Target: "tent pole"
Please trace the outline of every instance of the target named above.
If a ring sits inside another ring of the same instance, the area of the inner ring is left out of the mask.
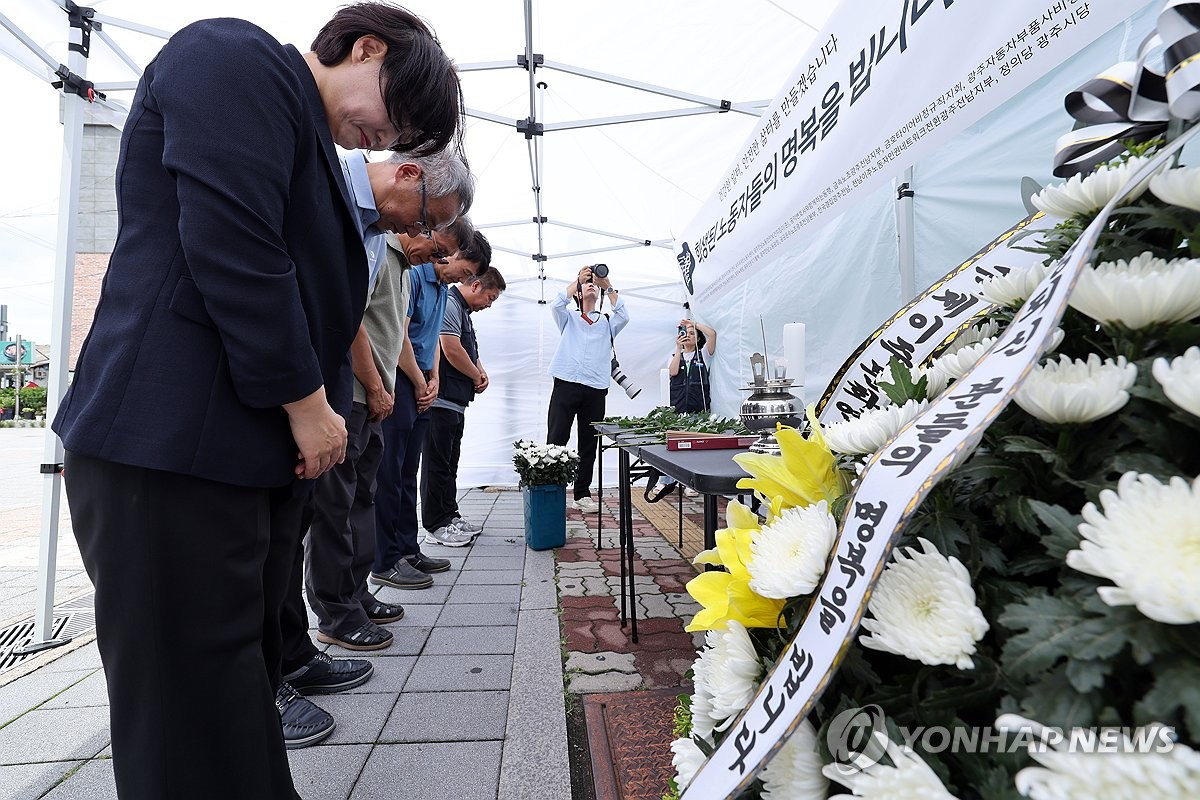
[[[908,167],[897,187],[896,223],[898,240],[901,306],[908,303],[916,294],[915,283],[915,236],[913,167]]]
[[[84,109],[84,99],[63,85],[64,123],[58,218],[57,257],[53,295],[52,355],[47,403],[47,420],[53,420],[65,390],[69,363],[76,233]],[[61,500],[63,448],[61,440],[48,426],[45,431],[41,470],[44,475],[41,529],[33,639],[18,652],[28,653],[56,647],[69,642],[70,638],[52,638],[54,594]],[[71,47],[67,65],[71,73],[81,79],[87,76],[86,34],[83,47]],[[84,29],[72,27],[71,40],[74,44],[84,31],[90,32],[91,21],[83,20]]]
[[[524,0],[525,44],[524,65],[528,72],[529,84],[529,118],[525,121],[524,134],[528,142],[535,215],[533,221],[536,227],[538,242],[537,252],[533,255],[538,267],[538,275],[541,283],[539,304],[545,304],[545,260],[543,240],[543,226],[545,218],[542,212],[541,191],[542,145],[537,107],[541,88],[536,75],[537,64],[542,59],[534,53],[532,21],[532,0]],[[523,129],[518,125],[518,132]]]

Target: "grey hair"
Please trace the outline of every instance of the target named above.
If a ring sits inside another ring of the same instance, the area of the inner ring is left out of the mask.
[[[475,188],[475,179],[461,154],[448,148],[434,155],[420,156],[402,152],[393,152],[387,159],[387,163],[394,164],[412,163],[420,167],[425,177],[427,197],[435,199],[456,193],[460,199],[459,215],[467,214],[472,204]]]

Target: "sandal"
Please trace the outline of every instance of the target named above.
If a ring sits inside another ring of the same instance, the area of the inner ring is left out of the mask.
[[[658,502],[676,490],[678,483],[669,477],[661,486],[657,483],[659,475],[653,475],[653,481],[648,483],[644,492],[644,496],[647,501],[651,503]]]
[[[391,604],[375,599],[370,605],[365,608],[369,620],[378,624],[386,624],[401,620],[405,614],[404,608],[399,604]]]
[[[318,630],[316,637],[318,641],[325,643],[339,646],[348,650],[359,651],[370,651],[383,649],[391,645],[393,640],[393,634],[373,622],[367,622],[358,628],[342,636],[337,636]]]

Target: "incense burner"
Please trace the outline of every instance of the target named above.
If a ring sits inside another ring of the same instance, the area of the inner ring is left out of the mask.
[[[804,413],[802,401],[792,394],[791,387],[795,384],[792,379],[782,379],[764,380],[761,384],[752,383],[742,387],[742,391],[750,391],[751,395],[740,405],[740,418],[747,428],[759,435],[759,439],[750,448],[751,452],[779,455],[780,449],[775,433],[779,424],[800,428],[802,424]]]

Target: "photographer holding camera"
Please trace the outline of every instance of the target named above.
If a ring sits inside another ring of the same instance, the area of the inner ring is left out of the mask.
[[[613,345],[615,337],[629,322],[628,312],[608,278],[608,267],[604,264],[582,267],[575,279],[559,292],[551,307],[554,319],[560,331],[560,341],[550,365],[554,385],[549,405],[547,443],[567,445],[573,421],[577,421],[577,436],[580,464],[574,487],[574,507],[587,511],[595,510],[597,505],[590,495],[590,485],[597,447],[596,433],[593,424],[605,416],[605,400],[613,370]],[[611,315],[600,313],[605,298],[610,302]],[[573,297],[577,306],[573,312],[568,307]]]
[[[668,365],[670,380],[670,398],[673,409],[682,413],[692,413],[711,410],[711,393],[710,376],[707,358],[716,351],[716,332],[711,327],[689,319],[681,319],[676,330],[676,347]]]

